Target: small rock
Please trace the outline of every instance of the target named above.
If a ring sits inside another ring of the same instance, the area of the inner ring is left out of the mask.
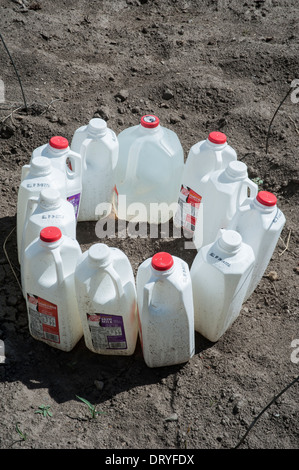
[[[278,279],[278,275],[276,271],[270,271],[267,276],[271,281],[274,281]]]
[[[115,98],[123,102],[124,101],[128,98],[129,94],[128,90],[120,90],[115,96]]]
[[[96,111],[93,117],[96,118],[98,117],[104,119],[106,121],[108,121],[110,116],[110,112],[108,108],[109,107],[103,106],[97,110]]]
[[[94,383],[94,384],[97,389],[98,390],[102,391],[104,387],[104,382],[99,380],[95,380]]]
[[[169,100],[173,98],[174,96],[174,95],[170,89],[166,89],[163,93],[162,98],[166,100]]]
[[[177,413],[174,413],[170,415],[166,418],[165,417],[165,421],[169,422],[170,421],[176,421],[178,420],[178,416]]]

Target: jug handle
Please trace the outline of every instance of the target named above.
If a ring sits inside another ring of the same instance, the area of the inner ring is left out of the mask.
[[[154,281],[150,281],[148,285],[144,287],[143,304],[148,309],[150,308],[151,302],[152,294],[154,287],[155,283]]]
[[[133,142],[131,147],[130,148],[128,158],[127,167],[126,169],[124,181],[129,180],[130,180],[135,177],[137,168],[137,165],[140,153],[139,150],[141,148],[142,142],[140,138],[139,139],[137,138],[135,142]],[[138,155],[138,158],[136,158],[136,155]]]
[[[64,281],[64,277],[62,259],[60,254],[60,250],[61,249],[57,248],[51,251],[54,258],[56,270],[58,284],[62,284]]]
[[[86,138],[82,143],[80,149],[80,159],[81,163],[80,174],[81,176],[81,172],[86,169],[87,165],[86,164],[86,156],[88,147],[93,140],[94,139],[88,138]]]
[[[121,280],[119,276],[113,267],[112,264],[110,264],[104,268],[104,272],[106,272],[110,277],[114,285],[114,287],[119,298],[123,297],[124,291]]]
[[[257,196],[258,190],[258,186],[254,182],[249,179],[245,179],[242,183],[239,188],[238,196],[237,201],[237,205],[239,208],[245,206],[246,206]],[[242,188],[245,186],[250,189],[250,195],[246,195],[248,196],[243,200],[245,201],[241,201]]]
[[[38,204],[39,197],[35,197],[33,196],[29,198],[28,197],[27,206],[25,220],[29,221],[28,220],[30,216],[31,216],[35,209]]]
[[[222,169],[222,164],[223,160],[222,158],[221,151],[215,151],[216,158],[215,169],[216,170]]]
[[[73,155],[71,155],[70,159],[72,163],[72,169],[71,169],[67,166],[66,170],[67,174],[68,177],[72,179],[73,178],[76,176],[77,176],[81,177],[82,173],[82,166],[83,164],[81,156],[82,155],[76,154],[75,151]]]
[[[21,182],[26,178],[28,174],[30,169],[30,165],[28,164],[25,165],[24,164],[21,170]]]

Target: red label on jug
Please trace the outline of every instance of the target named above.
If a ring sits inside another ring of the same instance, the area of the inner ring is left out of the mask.
[[[38,296],[28,293],[27,294],[27,303],[29,322],[29,327],[32,335],[37,338],[43,340],[52,341],[56,343],[60,343],[59,329],[58,318],[58,310],[56,305]]]
[[[178,224],[189,231],[194,232],[197,220],[198,212],[202,197],[190,188],[184,185],[181,185],[181,188],[178,203],[178,209],[175,217]]]

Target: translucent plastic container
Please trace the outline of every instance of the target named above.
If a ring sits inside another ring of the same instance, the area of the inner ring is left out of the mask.
[[[253,270],[255,258],[252,248],[243,242],[240,234],[232,230],[224,230],[221,236],[213,243],[202,247],[197,254],[192,264],[190,272],[192,281],[194,305],[194,318],[195,330],[210,341],[214,342],[218,341],[238,317],[244,300]]]
[[[31,197],[28,201],[23,233],[22,239],[21,262],[22,264],[22,255],[27,247],[34,239],[39,237],[42,229],[53,224],[61,230],[62,234],[66,235],[71,238],[76,239],[76,219],[73,205],[65,199],[61,197],[58,190],[50,188],[43,189],[38,197]]]
[[[198,223],[195,229],[193,241],[197,249],[204,245],[214,242],[220,229],[226,229],[235,214],[238,207],[242,205],[249,196],[253,198],[258,194],[258,186],[248,178],[247,168],[246,164],[240,161],[231,161],[225,169],[215,171],[211,173],[209,179],[202,184],[203,203],[202,201],[203,213],[202,227]]]
[[[112,209],[113,192],[115,184],[115,170],[118,158],[118,153],[119,147],[118,140],[114,131],[108,128],[106,123],[103,119],[95,118],[90,120],[88,125],[82,126],[75,131],[70,148],[81,155],[82,161],[82,196],[78,220],[81,221],[93,221],[109,215]]]
[[[62,198],[66,198],[65,174],[60,170],[53,167],[50,160],[45,157],[37,157],[33,159],[29,165],[23,165],[22,170],[21,181],[18,192],[17,209],[17,238],[18,260],[21,261],[22,238],[26,217],[28,200],[33,197],[39,197],[41,191],[46,188],[53,188],[58,190]]]
[[[256,261],[252,276],[251,281],[246,294],[246,299],[251,295],[257,286],[265,272],[273,254],[286,221],[284,214],[277,206],[277,199],[275,195],[266,191],[260,191],[256,197],[247,199],[237,211],[230,223],[228,228],[238,231],[241,235],[245,243],[251,246],[254,252]]]
[[[225,169],[231,161],[237,160],[237,155],[234,149],[228,144],[226,135],[220,132],[211,132],[206,140],[201,141],[192,146],[188,154],[182,177],[178,200],[178,204],[177,211],[174,218],[174,224],[178,227],[183,227],[187,234],[192,240],[195,230],[197,230],[196,241],[198,248],[201,244],[200,236],[202,233],[202,227],[198,227],[198,221],[204,221],[203,210],[203,206],[206,201],[206,197],[205,193],[209,178],[214,171]]]
[[[75,273],[76,293],[86,346],[94,353],[106,355],[132,355],[135,350],[138,334],[136,291],[132,267],[126,255],[120,250],[116,248],[111,248],[104,244],[100,243],[93,245],[82,255],[78,261]]]
[[[118,136],[119,144],[119,157],[116,169],[116,191],[114,201],[116,214],[120,219],[137,222],[146,222],[155,224],[164,223],[174,216],[184,164],[184,152],[178,137],[175,132],[161,125],[157,116],[151,115],[146,115],[141,118],[140,124],[123,130]]]
[[[81,155],[70,149],[68,140],[61,136],[52,136],[48,143],[40,146],[33,151],[31,156],[31,160],[37,156],[43,156],[49,158],[53,166],[64,172],[66,179],[66,196],[69,201],[74,206],[76,218],[78,217],[80,206],[82,191],[82,168]]]
[[[50,346],[67,352],[73,349],[82,336],[83,332],[76,299],[74,273],[77,261],[82,253],[78,242],[62,234],[59,228],[50,226],[41,230],[40,237],[34,240],[26,249],[24,253],[24,260],[21,266],[23,285],[23,289],[26,293],[26,301],[30,334],[37,340],[44,342]]]
[[[165,252],[161,252],[146,260],[139,266],[136,279],[139,320],[139,333],[145,362],[148,367],[158,367],[174,365],[186,362],[194,355],[195,347],[194,314],[191,279],[188,266],[186,262]]]

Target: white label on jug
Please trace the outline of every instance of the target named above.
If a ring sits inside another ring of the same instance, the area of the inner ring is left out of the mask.
[[[75,216],[77,219],[79,209],[80,201],[81,194],[79,193],[77,194],[76,194],[67,198],[67,199],[74,207],[75,212]]]
[[[100,314],[96,313],[92,314],[87,313],[87,320],[90,332],[93,345],[96,350],[105,349],[127,349],[127,345],[124,328],[122,316],[105,314]]]
[[[54,304],[38,296],[28,293],[27,292],[28,311],[29,323],[29,327],[32,335],[37,338],[58,343],[60,342],[57,305]]]
[[[175,216],[176,222],[189,231],[194,232],[196,224],[198,213],[200,202],[201,204],[202,197],[190,188],[184,185],[181,185],[181,188],[178,203],[179,207],[177,212]]]

